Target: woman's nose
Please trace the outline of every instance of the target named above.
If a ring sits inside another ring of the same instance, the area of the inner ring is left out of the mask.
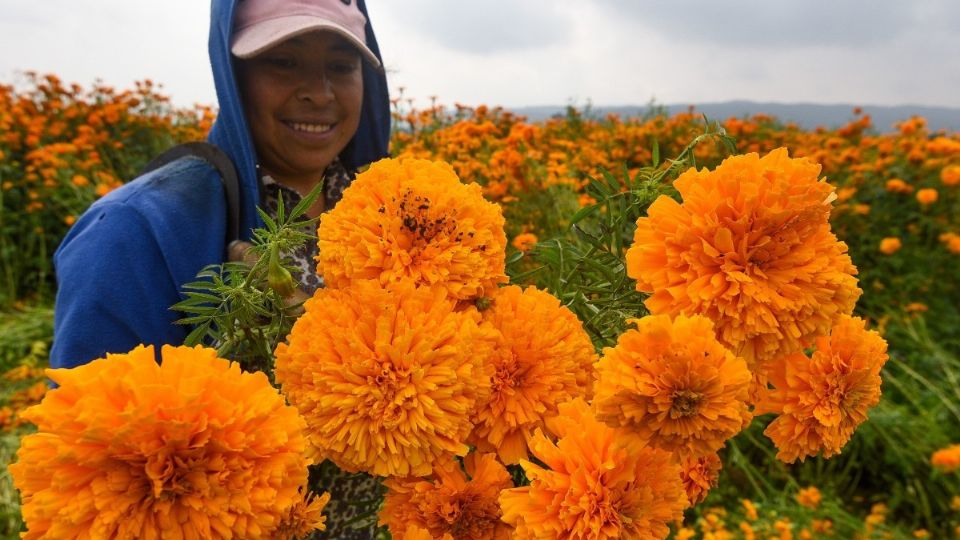
[[[297,97],[303,101],[309,101],[316,104],[323,104],[332,100],[334,96],[333,83],[323,70],[304,73],[299,87]]]

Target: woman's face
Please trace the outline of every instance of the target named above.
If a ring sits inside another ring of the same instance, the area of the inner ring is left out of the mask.
[[[332,32],[316,31],[291,38],[252,58],[238,61],[238,76],[246,116],[261,166],[278,181],[308,188],[321,178],[323,171],[339,154],[352,138],[359,124],[363,92],[362,63],[360,54],[348,41]]]

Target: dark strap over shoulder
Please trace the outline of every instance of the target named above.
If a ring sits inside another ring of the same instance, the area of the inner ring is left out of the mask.
[[[184,157],[196,157],[204,160],[217,170],[224,186],[227,206],[227,236],[225,245],[229,245],[232,241],[240,239],[240,190],[238,176],[235,168],[230,158],[217,146],[207,142],[189,142],[174,146],[149,162],[141,172],[141,175]]]

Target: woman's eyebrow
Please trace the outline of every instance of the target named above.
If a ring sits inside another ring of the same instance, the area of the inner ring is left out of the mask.
[[[341,41],[343,42],[338,42],[329,47],[329,50],[335,52],[344,52],[360,54],[359,50],[355,46],[345,41]]]

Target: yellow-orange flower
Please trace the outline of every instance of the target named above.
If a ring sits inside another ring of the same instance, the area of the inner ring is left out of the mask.
[[[598,381],[595,388],[594,405],[598,419],[614,427],[622,427],[656,447],[686,455],[702,456],[714,453],[749,423],[752,417],[747,403],[752,376],[743,359],[735,356],[716,339],[713,325],[707,317],[678,315],[673,322],[668,315],[653,315],[634,321],[637,326],[621,335],[615,347],[605,349],[597,365]]]
[[[653,293],[645,303],[653,314],[702,314],[714,321],[719,339],[748,361],[751,368],[775,355],[799,350],[818,336],[826,334],[833,322],[842,314],[850,313],[860,293],[846,245],[832,234],[828,220],[834,187],[818,178],[820,166],[805,159],[791,159],[782,147],[762,157],[752,154],[730,157],[713,171],[690,169],[674,182],[683,199],[682,205],[663,195],[649,207],[648,216],[638,219],[634,242],[626,255],[628,275],[637,279],[637,290]]]
[[[957,233],[949,232],[939,234],[938,238],[941,242],[945,244],[948,250],[949,251],[954,254],[960,254],[960,237]]]
[[[812,509],[816,509],[819,505],[822,499],[822,495],[817,487],[813,486],[808,486],[808,487],[800,489],[796,495],[797,502],[802,506]]]
[[[960,469],[960,443],[935,451],[931,457],[931,464],[935,467],[945,472],[951,472]]]
[[[545,291],[530,287],[508,286],[497,290],[490,307],[483,311],[483,319],[500,332],[500,339],[490,361],[493,370],[490,400],[478,409],[474,419],[475,429],[469,440],[482,452],[497,452],[503,463],[514,464],[527,457],[527,442],[536,428],[545,429],[544,420],[557,414],[557,404],[579,396],[589,397],[593,380],[593,365],[597,357],[592,343],[575,314],[560,304],[559,300]]]
[[[900,239],[896,237],[886,237],[881,240],[879,247],[880,252],[886,255],[891,255],[895,253],[901,249],[902,243]]]
[[[859,424],[867,419],[867,410],[879,402],[881,381],[880,371],[887,358],[887,344],[877,332],[865,330],[865,321],[858,318],[845,316],[833,328],[830,336],[819,337],[816,341],[816,350],[809,359],[802,352],[788,355],[773,363],[769,373],[770,381],[774,387],[758,407],[758,413],[775,412],[780,414],[764,431],[778,447],[778,458],[786,462],[801,461],[822,451],[826,458],[839,453]]]
[[[521,464],[531,485],[503,491],[500,498],[504,521],[516,526],[513,538],[588,538],[600,540],[619,538],[626,539],[665,538],[669,532],[668,524],[680,520],[687,503],[680,477],[680,469],[667,452],[646,446],[638,439],[597,421],[585,401],[579,399],[559,405],[560,414],[547,422],[549,428],[560,437],[555,444],[539,431],[532,438],[531,451],[546,467],[524,460]]]
[[[17,463],[9,467],[23,498],[23,513],[28,529],[23,538],[208,538],[215,537],[268,538],[280,525],[285,515],[301,498],[299,490],[307,483],[306,441],[303,434],[304,422],[260,373],[242,373],[238,365],[219,358],[213,349],[163,346],[161,364],[157,365],[153,347],[139,347],[126,354],[113,354],[73,369],[48,370],[48,375],[60,387],[49,392],[42,403],[24,412],[24,416],[37,425],[38,433],[23,438]]]
[[[469,479],[458,463],[452,460],[445,466],[436,466],[432,479],[412,479],[396,478],[385,481],[388,490],[380,516],[380,524],[388,526],[392,534],[398,537],[411,525],[425,528],[435,539],[448,534],[457,539],[486,540],[509,539],[512,528],[500,519],[502,513],[498,501],[500,491],[513,487],[512,478],[503,465],[498,462],[495,455],[472,453],[465,459]]]
[[[490,374],[485,367],[497,333],[486,325],[480,326],[480,314],[473,308],[459,310],[442,287],[416,287],[406,280],[384,288],[374,281],[359,281],[344,289],[321,289],[304,304],[305,312],[296,322],[285,344],[278,345],[275,374],[284,394],[306,419],[311,457],[318,461],[328,457],[343,469],[382,475],[429,475],[436,459],[467,453],[464,441],[471,429],[470,417],[478,401],[483,402],[488,395]]]
[[[953,186],[960,185],[960,165],[950,165],[942,168],[940,175],[940,179],[943,184],[947,186]]]
[[[717,454],[711,454],[700,457],[686,457],[681,460],[681,477],[686,495],[691,506],[698,504],[706,498],[710,489],[718,485],[719,474],[722,467],[722,462]]]
[[[916,198],[919,203],[923,205],[930,205],[938,200],[938,190],[930,188],[926,188],[918,191],[916,195]]]
[[[887,191],[894,193],[910,193],[913,191],[913,187],[908,184],[901,179],[895,178],[887,181],[885,186]]]
[[[536,235],[531,233],[521,233],[514,237],[512,244],[517,250],[524,252],[528,251],[534,247],[537,243],[538,239]]]
[[[311,494],[305,496],[292,506],[283,517],[280,526],[273,534],[274,538],[286,540],[291,538],[302,539],[306,538],[314,531],[324,531],[326,527],[326,517],[321,514],[331,497],[330,493],[325,493],[319,496]]]
[[[358,279],[376,279],[383,285],[405,279],[428,285],[441,284],[458,300],[471,299],[493,292],[499,283],[506,282],[504,220],[499,206],[483,199],[480,186],[474,183],[464,185],[447,163],[413,159],[386,159],[375,163],[352,182],[335,208],[322,216],[318,230],[319,242],[318,270],[328,287],[341,288]]]

